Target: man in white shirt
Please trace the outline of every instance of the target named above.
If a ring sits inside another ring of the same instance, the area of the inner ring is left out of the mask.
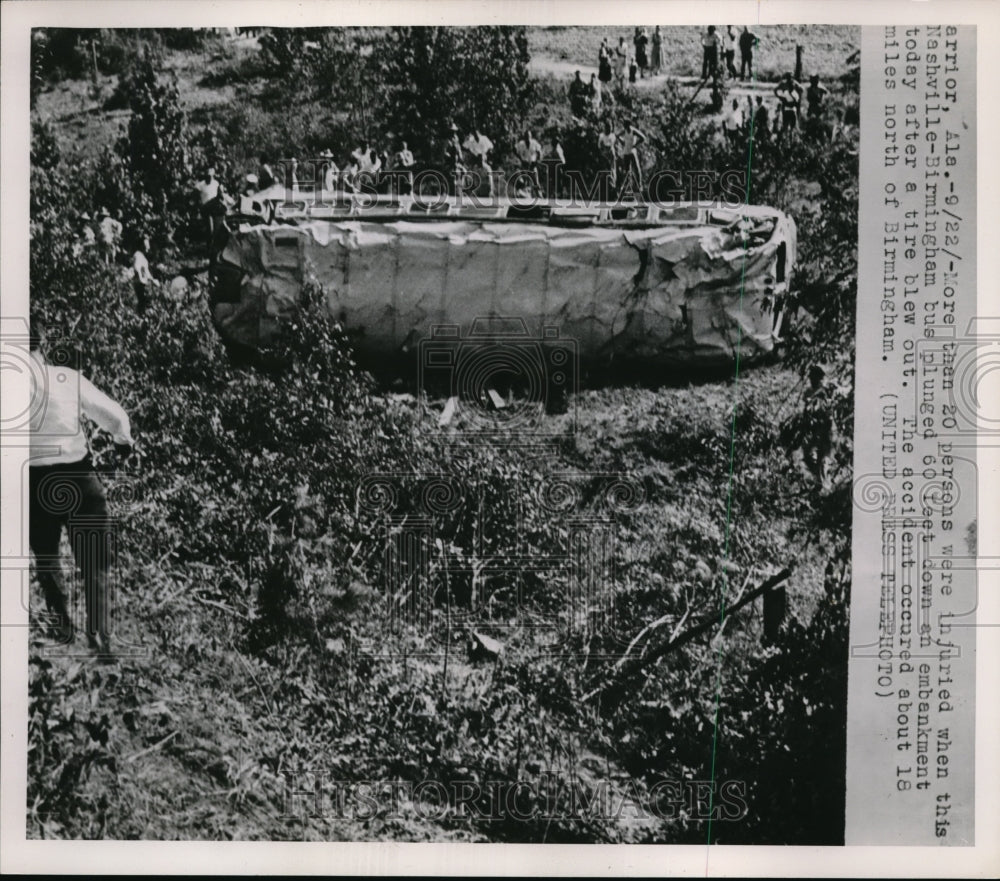
[[[598,147],[602,162],[602,169],[608,173],[610,186],[614,190],[617,186],[618,148],[618,138],[612,129],[611,120],[605,120],[603,132],[598,136]],[[610,195],[602,195],[601,199],[610,198]]]
[[[411,169],[415,163],[413,153],[409,148],[406,140],[400,140],[400,148],[396,154],[396,164],[397,168],[406,169]]]
[[[646,135],[640,130],[632,125],[631,121],[626,119],[624,125],[624,132],[617,138],[621,144],[621,165],[622,169],[621,176],[626,188],[630,177],[634,180],[636,192],[640,191],[642,187],[641,167],[638,154],[638,146],[647,140]]]
[[[744,116],[737,99],[733,99],[731,110],[724,115],[723,124],[723,129],[727,139],[732,145],[737,145],[744,123]]]
[[[121,406],[72,368],[47,364],[40,351],[41,335],[33,324],[31,335],[32,382],[31,453],[29,473],[29,542],[36,561],[36,572],[49,608],[60,620],[56,630],[65,641],[72,640],[73,624],[62,583],[60,548],[62,529],[66,527],[77,564],[83,576],[86,604],[88,642],[101,654],[109,653],[110,615],[107,577],[112,555],[112,536],[104,487],[93,468],[88,441],[81,422],[81,414],[111,435],[120,459],[130,455],[133,445],[129,418]]]
[[[537,192],[541,191],[538,167],[542,154],[541,144],[533,136],[529,129],[516,144],[516,150],[520,163],[520,171],[529,173]]]
[[[352,152],[351,156],[354,161],[353,163],[356,173],[365,173],[369,171],[371,162],[370,158],[371,150],[370,146],[367,142],[364,147],[360,147]]]
[[[399,148],[396,152],[396,171],[398,176],[402,178],[407,193],[413,193],[413,165],[414,167],[413,153],[406,141],[400,139]],[[403,193],[403,187],[400,185],[400,192]]]
[[[350,183],[353,188],[357,190],[359,174],[368,173],[370,162],[370,146],[367,142],[364,146],[356,149],[351,153],[352,163],[349,169],[350,177]]]
[[[113,263],[117,257],[122,231],[122,225],[117,219],[113,218],[107,210],[102,208],[99,214],[98,228],[100,246],[106,265]]]
[[[488,161],[488,157],[494,146],[491,140],[481,132],[478,128],[474,128],[463,144],[463,148],[470,156],[472,160],[471,165],[473,170],[486,177],[489,184],[489,193],[492,197],[493,191],[492,169]]]
[[[215,170],[211,168],[207,169],[202,178],[197,181],[194,186],[199,196],[199,204],[204,209],[220,196],[220,183],[215,176]]]
[[[623,88],[627,74],[628,51],[626,46],[624,37],[620,37],[618,46],[614,49],[615,75],[619,88]]]
[[[141,248],[135,251],[132,258],[133,285],[136,296],[138,312],[145,312],[149,304],[149,289],[154,281],[146,255],[150,248],[148,237],[144,237]]]
[[[486,165],[489,152],[493,149],[493,142],[476,127],[467,137],[462,147],[475,159],[474,164],[479,164]]]
[[[324,192],[331,192],[336,191],[340,176],[340,170],[334,159],[334,153],[328,148],[320,153],[320,157],[322,161],[321,167],[324,169],[323,184],[323,188]]]
[[[739,41],[739,38],[732,25],[728,25],[724,41],[724,53],[726,68],[730,77],[736,77],[738,73],[735,66],[735,56]]]

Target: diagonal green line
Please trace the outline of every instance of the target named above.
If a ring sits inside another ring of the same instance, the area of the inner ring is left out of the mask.
[[[730,548],[737,413],[739,398],[739,375],[742,335],[742,324],[737,321],[737,336],[734,381],[734,397],[731,424],[729,467],[727,486],[726,518],[723,562],[729,562]],[[715,785],[719,711],[722,679],[722,641],[720,638],[716,651],[717,670],[713,716],[713,726],[707,832],[707,845],[711,845],[712,817]],[[751,114],[748,141],[747,169],[747,180],[744,206],[749,204],[754,137],[755,133],[756,108],[751,102]],[[744,250],[740,280],[738,313],[742,311],[749,240],[744,241]],[[719,621],[721,625],[725,617],[725,604],[728,587],[728,571],[724,565],[722,572],[723,579]],[[756,83],[756,71],[751,71],[751,84]],[[707,857],[706,853],[706,875],[707,871]]]

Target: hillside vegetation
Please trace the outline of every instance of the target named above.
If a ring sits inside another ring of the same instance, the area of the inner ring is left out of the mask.
[[[601,115],[572,123],[563,82],[537,73],[538,61],[562,39],[568,58],[586,34],[499,28],[469,37],[398,30],[262,35],[259,41],[189,33],[99,32],[96,93],[81,36],[52,31],[36,44],[32,155],[31,311],[47,326],[49,348],[71,347],[88,377],[122,403],[132,418],[139,450],[126,469],[106,473],[113,512],[120,522],[115,604],[119,658],[110,665],[55,646],[38,629],[30,652],[28,830],[33,837],[80,838],[836,843],[842,839],[857,183],[856,130],[830,140],[830,123],[856,112],[857,86],[841,54],[857,34],[824,29],[824,74],[833,77],[829,120],[791,140],[752,148],[749,200],[790,210],[800,228],[792,323],[778,362],[725,376],[661,375],[621,387],[596,381],[571,396],[568,413],[544,417],[556,441],[541,452],[511,436],[490,443],[455,444],[477,414],[463,410],[447,431],[435,422],[443,402],[422,399],[407,378],[395,388],[378,384],[355,362],[349,338],[323,313],[315,290],[277,353],[282,370],[231,364],[212,326],[205,294],[206,253],[193,225],[187,182],[209,162],[234,186],[260,155],[305,156],[331,144],[338,152],[406,125],[415,154],[430,162],[447,121],[487,123],[501,159],[525,119],[565,130],[568,154],[587,168]],[[651,137],[645,163],[693,170],[748,166],[747,146],[723,143],[703,105],[666,80],[661,89],[612,95],[602,114],[639,119]],[[436,534],[422,546],[431,580],[420,620],[393,620],[385,542],[386,497],[374,477],[394,474],[397,517],[419,515],[428,477],[435,477]],[[125,270],[73,245],[82,213],[109,206],[125,223],[127,245],[149,234],[155,273],[164,281],[186,272],[188,286],[160,287],[149,311],[139,314]],[[616,524],[598,600],[614,614],[611,631],[574,599],[570,568],[525,573],[497,559],[567,557],[575,523],[608,518]],[[802,440],[815,430],[803,405],[806,369],[820,360],[829,368],[828,411],[839,427],[827,482],[818,481],[802,462]],[[726,617],[726,607],[787,567],[787,611],[779,630],[765,639],[761,599]],[[338,792],[378,792],[364,810],[337,807]],[[98,462],[114,465],[107,438],[96,439]],[[668,644],[703,622],[709,626],[675,649]],[[443,62],[421,66],[431,48]]]

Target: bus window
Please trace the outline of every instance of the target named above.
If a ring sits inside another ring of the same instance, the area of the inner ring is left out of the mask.
[[[636,207],[622,207],[618,208],[611,208],[610,213],[610,219],[615,221],[632,220],[638,219],[640,215],[640,209]]]
[[[661,221],[684,222],[698,222],[700,219],[700,209],[695,206],[678,206],[674,207],[664,208],[659,209],[658,219]]]
[[[551,211],[551,207],[546,205],[535,205],[525,206],[511,205],[508,209],[506,215],[508,219],[527,220],[546,220],[550,217]]]
[[[451,208],[450,202],[431,202],[425,203],[415,200],[410,204],[409,213],[416,215],[443,214],[448,214]]]

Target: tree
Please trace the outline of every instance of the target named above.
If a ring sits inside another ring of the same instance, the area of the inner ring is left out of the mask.
[[[453,120],[465,129],[477,125],[492,140],[498,157],[511,150],[530,107],[532,88],[528,67],[530,58],[525,28],[504,26],[500,27],[449,28],[422,27],[394,28],[376,45],[375,53],[380,62],[386,89],[384,118],[390,120],[398,133],[405,136],[415,150],[430,155],[445,133],[447,124]]]
[[[121,74],[119,90],[128,96],[131,112],[126,131],[109,154],[104,155],[94,199],[106,205],[116,205],[126,229],[137,235],[145,234],[160,242],[171,239],[179,226],[188,201],[185,185],[192,176],[186,119],[180,103],[176,84],[161,81],[150,55],[146,52]]]
[[[272,28],[260,37],[259,42],[262,60],[264,67],[272,77],[288,78],[303,71],[307,59],[306,45],[314,29],[304,28]]]
[[[60,169],[61,155],[51,126],[44,122],[32,122],[30,191],[30,281],[33,287],[48,286],[61,266],[72,262],[73,222],[67,207],[70,201],[71,181]]]

